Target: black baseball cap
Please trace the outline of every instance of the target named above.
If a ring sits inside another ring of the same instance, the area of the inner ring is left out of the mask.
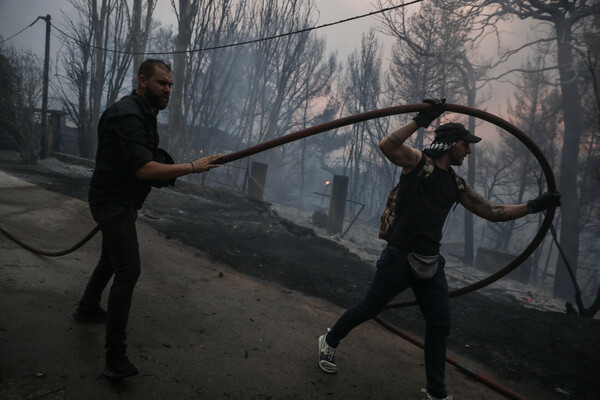
[[[472,134],[463,124],[459,123],[447,123],[438,127],[435,132],[434,142],[443,142],[445,143],[456,142],[459,140],[464,140],[470,143],[476,143],[482,140],[481,138]]]

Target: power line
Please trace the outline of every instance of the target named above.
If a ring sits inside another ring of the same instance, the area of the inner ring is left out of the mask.
[[[105,48],[86,43],[68,34],[53,24],[54,29],[66,37],[80,44],[87,46],[91,48],[113,53],[133,55],[171,55],[176,54],[215,50],[239,46],[270,40],[307,32],[348,22],[386,12],[392,10],[405,7],[425,0],[413,0],[413,1],[360,15],[333,22],[289,32],[271,36],[239,42],[190,50],[162,52],[132,52]]]
[[[26,26],[22,29],[13,35],[8,38],[1,41],[0,40],[0,44],[1,44],[12,39],[27,29],[33,26],[39,19],[43,19],[45,17],[38,16],[32,23]]]

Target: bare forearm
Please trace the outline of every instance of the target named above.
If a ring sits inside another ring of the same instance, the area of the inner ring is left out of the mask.
[[[411,119],[411,121],[399,128],[393,131],[382,139],[380,142],[380,148],[385,152],[384,148],[386,149],[393,150],[402,145],[419,127],[415,121]]]
[[[410,168],[415,166],[420,159],[421,153],[404,143],[419,127],[417,123],[413,120],[412,120],[396,130],[392,132],[381,140],[379,146],[382,152],[388,160],[397,165]]]
[[[526,204],[512,205],[495,205],[491,204],[490,210],[484,218],[492,222],[510,221],[511,220],[523,217],[529,213]]]
[[[193,173],[199,173],[208,171],[219,166],[218,162],[219,162],[222,156],[220,153],[215,155],[209,155],[193,161],[192,162],[177,164],[165,164],[152,161],[148,162],[136,172],[136,176],[140,179],[145,180],[167,180]]]
[[[193,171],[192,163],[169,164],[165,164],[152,161],[146,164],[136,172],[137,178],[144,180],[168,180],[192,173]]]
[[[507,221],[519,218],[529,214],[529,211],[526,203],[515,205],[497,205],[492,203],[484,197],[474,191],[471,187],[467,186],[466,190],[463,194],[461,200],[461,204],[470,211],[479,216],[493,222]]]

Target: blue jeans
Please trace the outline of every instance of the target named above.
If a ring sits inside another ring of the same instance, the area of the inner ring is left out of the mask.
[[[100,258],[89,280],[84,293],[80,302],[80,306],[99,306],[103,291],[114,274],[113,282],[108,296],[105,345],[107,357],[125,353],[126,347],[127,326],[133,291],[141,272],[141,266],[136,227],[137,211],[126,206],[115,204],[106,204],[99,206],[90,206],[91,211],[102,232],[102,249]]]
[[[401,292],[411,286],[426,323],[425,347],[424,351],[427,382],[427,390],[431,395],[442,398],[447,396],[446,389],[444,384],[447,340],[450,330],[450,313],[448,291],[448,287],[444,271],[445,260],[440,254],[438,269],[435,275],[429,279],[419,279],[414,276],[407,261],[407,252],[389,244],[383,251],[377,263],[376,273],[364,299],[344,313],[326,336],[327,343],[334,348],[338,346],[340,341],[349,334],[352,329],[364,322],[377,316],[390,301]]]

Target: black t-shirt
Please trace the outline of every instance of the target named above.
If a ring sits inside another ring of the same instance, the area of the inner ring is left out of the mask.
[[[458,187],[453,172],[444,170],[433,163],[435,167],[433,173],[427,177],[419,180],[414,187],[419,172],[425,164],[426,157],[424,153],[419,163],[410,173],[401,175],[400,184],[400,197],[398,204],[397,215],[389,242],[405,250],[424,255],[438,255],[443,226],[447,216],[458,196]],[[403,197],[409,196],[408,202]]]
[[[89,200],[90,204],[99,205],[107,203],[117,203],[140,209],[151,188],[150,181],[145,181],[136,177],[135,172],[149,162],[153,160],[159,143],[156,115],[142,98],[135,91],[130,95],[126,96],[108,108],[102,115],[98,125],[98,145],[95,168],[90,183]]]

